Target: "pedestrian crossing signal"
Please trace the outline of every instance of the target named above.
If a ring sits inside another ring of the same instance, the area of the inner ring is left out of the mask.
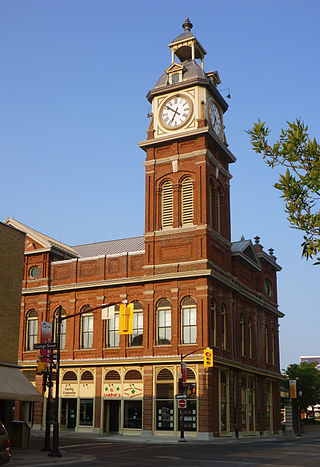
[[[213,349],[209,348],[205,348],[207,349],[204,349],[204,367],[213,367]]]
[[[128,335],[126,334],[132,335],[133,333],[133,307],[134,307],[133,303],[132,303],[128,305],[122,304],[120,304],[119,309],[119,334],[122,335]]]

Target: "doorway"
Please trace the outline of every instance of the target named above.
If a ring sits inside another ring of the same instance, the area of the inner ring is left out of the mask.
[[[119,433],[120,411],[120,401],[114,400],[105,400],[104,403],[104,432],[115,433]]]
[[[76,424],[77,408],[77,399],[75,398],[63,398],[61,402],[61,426],[66,428],[69,429],[75,429]]]

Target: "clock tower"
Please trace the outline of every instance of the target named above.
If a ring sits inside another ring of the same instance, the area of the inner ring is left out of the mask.
[[[146,152],[145,166],[146,170],[145,273],[172,272],[191,269],[209,269],[213,264],[230,272],[231,258],[229,182],[231,177],[228,167],[236,159],[228,148],[224,131],[223,116],[229,106],[216,87],[221,83],[218,71],[208,72],[204,71],[204,59],[206,51],[192,32],[192,25],[187,17],[183,25],[184,32],[174,39],[169,45],[171,52],[171,63],[158,80],[153,89],[148,92],[147,98],[152,105],[151,118],[146,140],[139,143],[140,147]]]

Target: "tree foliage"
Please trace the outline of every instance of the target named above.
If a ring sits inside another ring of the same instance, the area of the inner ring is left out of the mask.
[[[256,153],[261,154],[266,163],[272,168],[279,166],[284,169],[279,176],[279,181],[273,186],[282,192],[281,196],[285,201],[285,211],[291,227],[304,232],[304,240],[302,244],[302,255],[307,259],[317,257],[316,264],[320,264],[320,258],[315,255],[320,255],[320,146],[316,139],[310,140],[308,133],[308,126],[298,119],[292,123],[288,122],[288,127],[281,130],[280,138],[273,145],[269,144],[268,138],[270,131],[265,122],[258,121],[248,133],[250,137],[253,149]]]
[[[297,391],[302,391],[302,396],[300,400],[301,406],[306,412],[308,406],[313,406],[320,403],[320,372],[317,368],[317,362],[302,362],[299,364],[290,364],[284,373],[288,376],[288,380],[286,381],[286,385],[289,386],[289,379],[297,379]]]

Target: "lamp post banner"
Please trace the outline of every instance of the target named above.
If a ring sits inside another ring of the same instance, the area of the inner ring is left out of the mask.
[[[51,343],[52,341],[52,323],[48,322],[41,322],[41,343]],[[41,360],[44,362],[50,363],[50,350],[48,349],[42,349],[40,350]]]

